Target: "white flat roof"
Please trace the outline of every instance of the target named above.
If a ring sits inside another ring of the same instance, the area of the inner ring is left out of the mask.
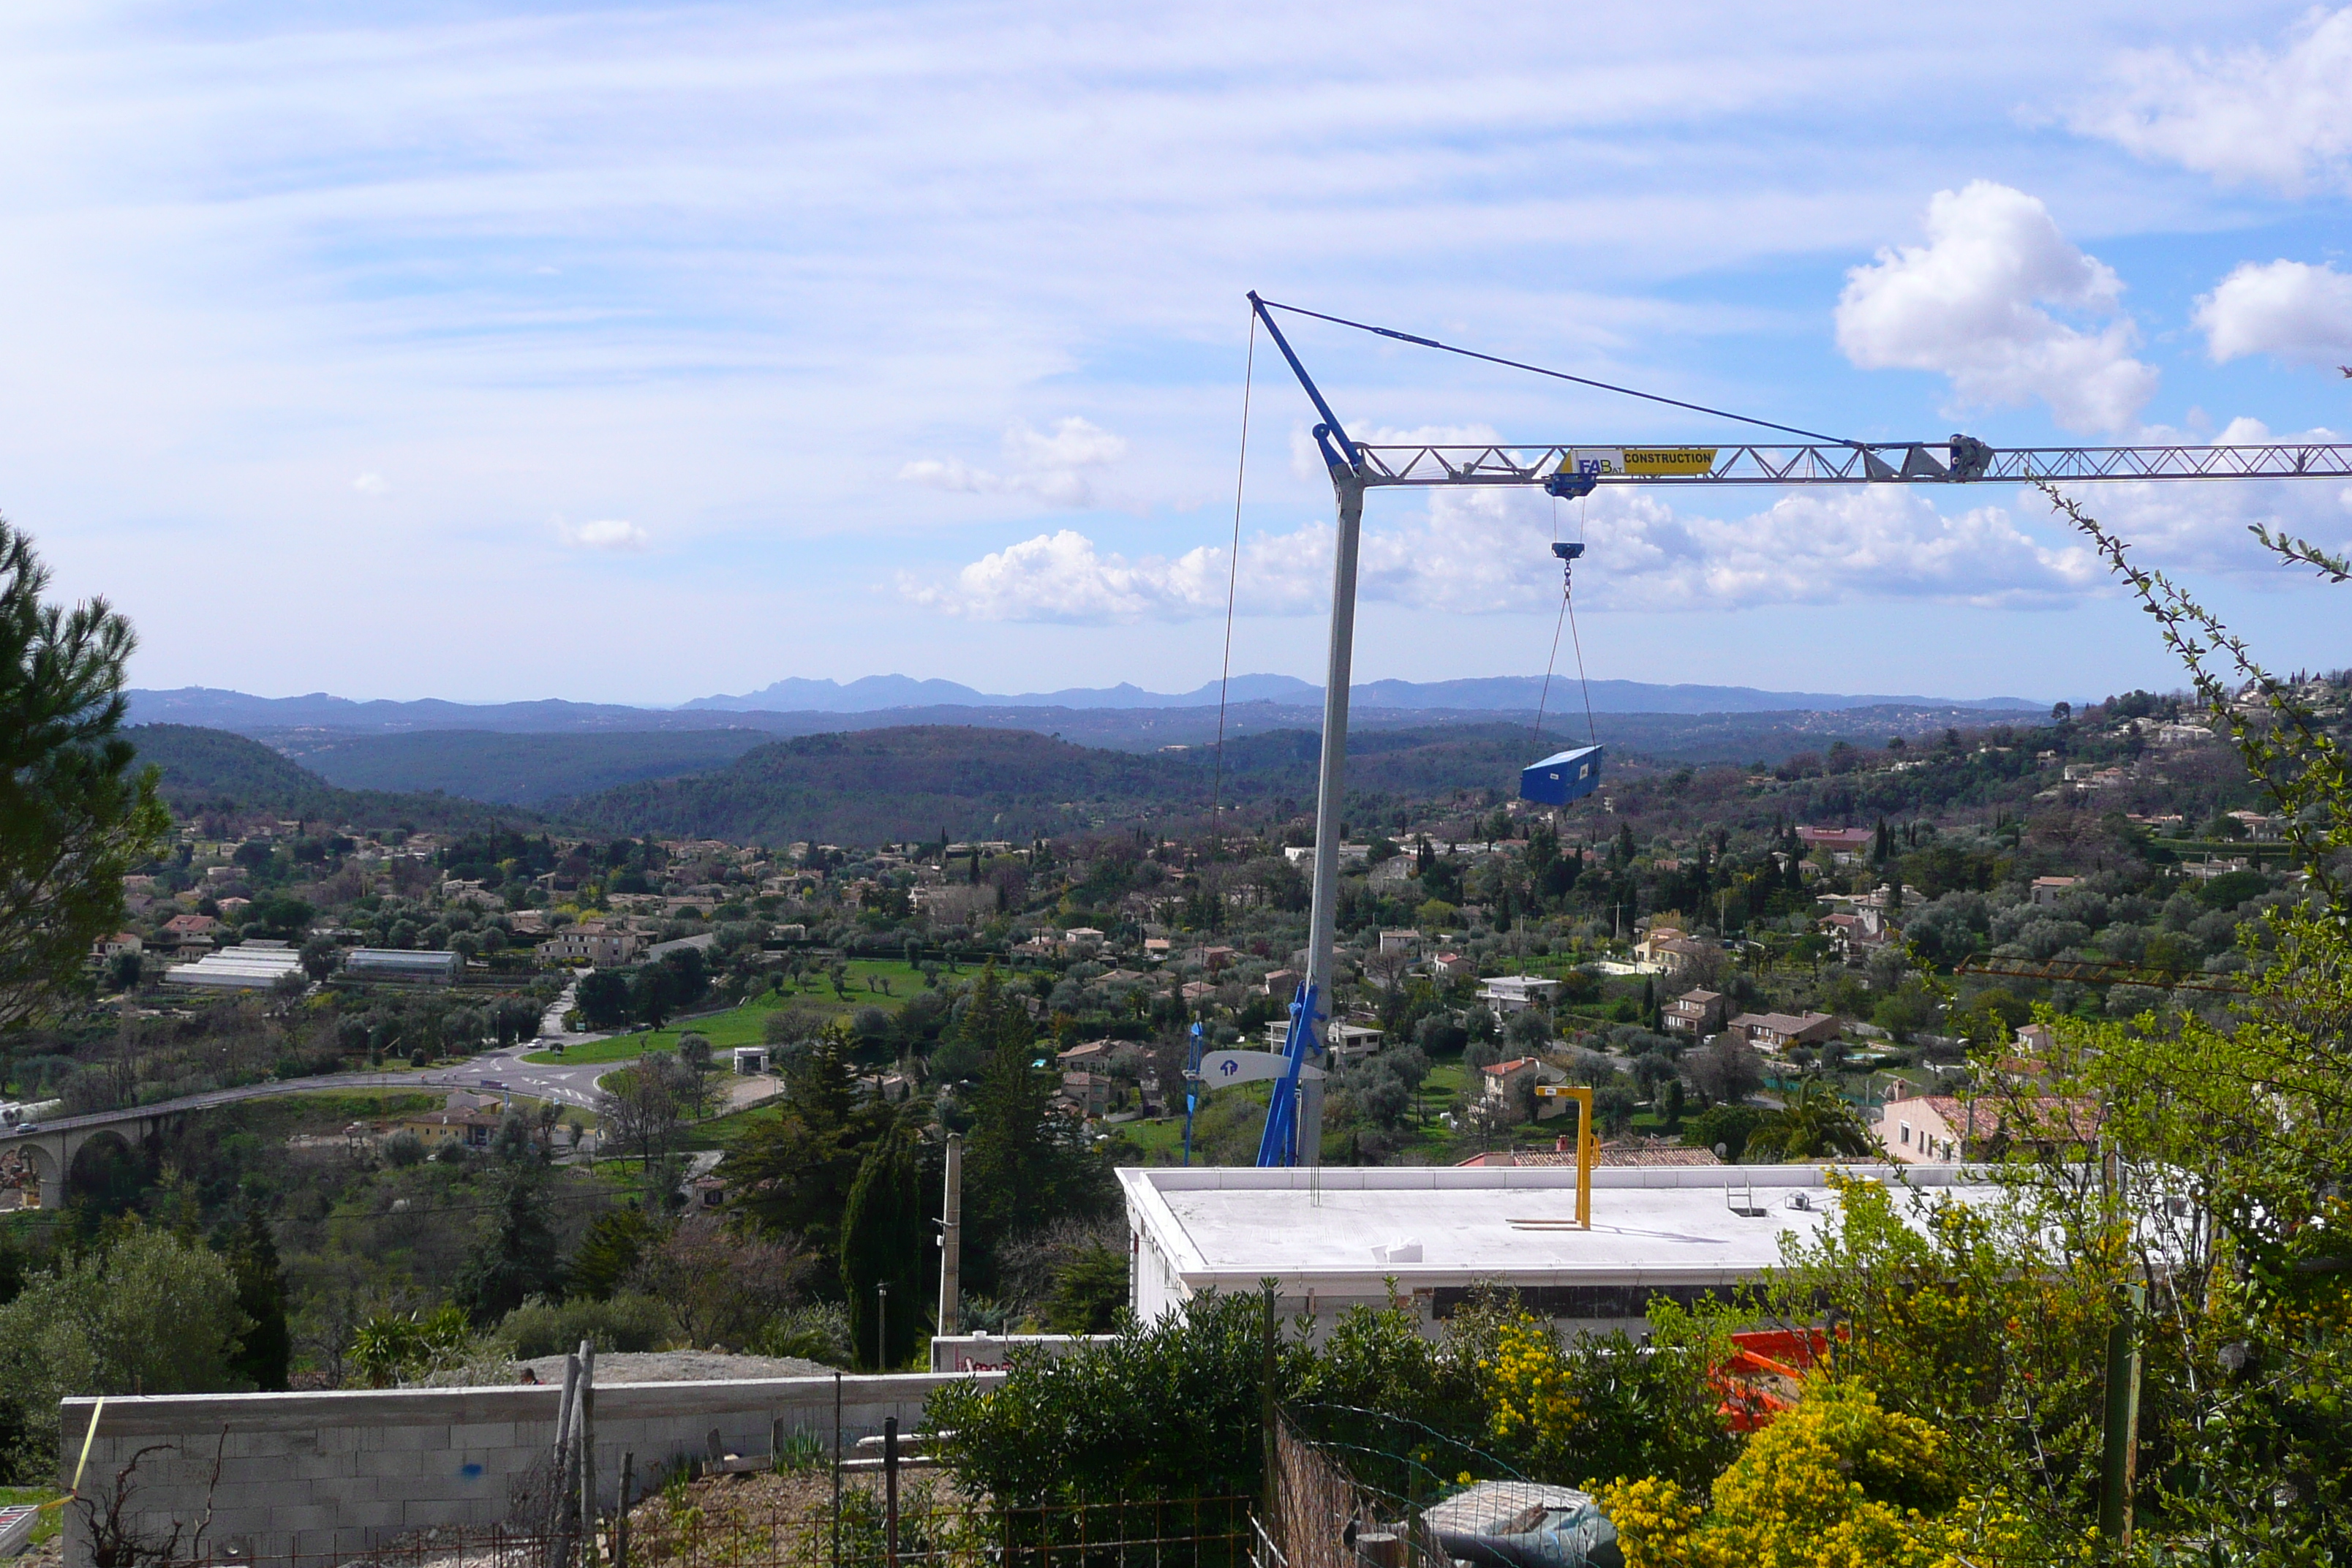
[[[281,948],[231,947],[208,955],[196,963],[173,966],[163,976],[165,983],[238,988],[268,988],[283,974],[299,972],[299,952]]]
[[[1307,1170],[1155,1167],[1119,1170],[1130,1215],[1146,1227],[1188,1289],[1250,1290],[1266,1278],[1337,1295],[1381,1293],[1389,1278],[1405,1291],[1494,1280],[1517,1284],[1725,1285],[1748,1280],[1780,1261],[1781,1235],[1816,1233],[1836,1208],[1821,1165],[1604,1169],[1594,1172],[1591,1231],[1575,1228],[1575,1171],[1567,1167],[1400,1167]],[[1999,1190],[1958,1166],[1854,1165],[1846,1173],[1930,1189],[1935,1197],[1990,1202]],[[1387,1261],[1384,1254],[1400,1241],[1421,1249],[1417,1261]],[[1758,1217],[1737,1214],[1726,1198],[1727,1181],[1734,1202],[1767,1211]]]

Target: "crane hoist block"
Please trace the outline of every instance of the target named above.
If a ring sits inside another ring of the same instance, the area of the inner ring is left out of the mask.
[[[1599,786],[1605,747],[1596,744],[1563,751],[1540,760],[1522,771],[1519,794],[1524,800],[1559,806],[1590,795]]]

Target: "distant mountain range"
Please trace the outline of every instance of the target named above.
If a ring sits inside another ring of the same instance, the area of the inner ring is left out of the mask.
[[[1154,693],[1130,684],[1013,695],[987,694],[952,681],[891,676],[868,676],[846,683],[792,678],[744,695],[706,697],[679,705],[682,710],[863,712],[907,707],[952,706],[1137,710],[1213,706],[1221,700],[1217,682],[1184,693]],[[1601,680],[1591,683],[1591,706],[1598,711],[1680,713],[1832,710],[1891,705],[2032,710],[2047,705],[2011,697],[1958,700],[1908,696],[1774,691],[1738,687]],[[1437,682],[1379,681],[1351,687],[1350,703],[1411,711],[1532,711],[1543,698],[1541,678],[1497,677]],[[1266,673],[1234,677],[1223,696],[1231,702],[1321,703],[1322,687],[1294,678]],[[1554,696],[1575,689],[1571,681],[1557,677],[1550,682]]]
[[[921,712],[925,719],[961,708],[986,713],[1044,709],[1064,713],[1136,713],[1215,708],[1220,695],[1215,682],[1183,693],[1154,693],[1129,684],[1008,696],[988,694],[955,682],[894,676],[867,677],[846,683],[793,678],[745,695],[704,697],[671,709],[547,700],[468,705],[439,700],[357,701],[323,693],[272,699],[207,688],[131,691],[131,722],[199,725],[249,734],[311,731],[372,735],[458,730],[517,734],[744,728],[806,732],[814,715]],[[2011,697],[1955,700],[1909,696],[1771,691],[1753,688],[1604,680],[1590,685],[1591,705],[1596,712],[1694,715],[1841,711],[1893,707],[1979,710],[2041,710],[2044,704]],[[1386,679],[1352,688],[1350,706],[1393,715],[1412,713],[1533,713],[1545,698],[1540,678],[1500,677],[1426,683]],[[1233,678],[1226,694],[1230,703],[1312,710],[1321,704],[1320,688],[1287,676],[1254,674]],[[1554,679],[1547,705],[1558,712],[1584,705],[1573,681]]]

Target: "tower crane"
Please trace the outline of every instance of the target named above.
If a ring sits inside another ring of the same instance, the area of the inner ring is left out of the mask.
[[[1573,500],[1617,486],[1651,486],[1670,490],[1732,485],[1783,487],[2053,481],[2352,479],[2352,443],[2282,442],[2236,446],[2168,445],[1997,448],[1971,436],[1895,443],[1853,441],[1620,386],[1264,299],[1254,290],[1247,295],[1253,312],[1297,379],[1319,419],[1311,430],[1334,487],[1338,523],[1317,807],[1307,971],[1291,1006],[1288,1031],[1279,1061],[1218,1063],[1229,1082],[1270,1077],[1276,1083],[1256,1162],[1261,1167],[1319,1163],[1323,1035],[1331,991],[1342,799],[1361,524],[1366,494],[1376,489],[1510,486]],[[1362,443],[1353,440],[1274,318],[1277,311],[1796,437],[1794,444],[1661,445]],[[1598,785],[1598,746],[1546,758],[1522,773],[1523,795],[1558,804]],[[1570,570],[1584,546],[1563,542],[1552,549]],[[1262,1053],[1223,1052],[1223,1059]]]

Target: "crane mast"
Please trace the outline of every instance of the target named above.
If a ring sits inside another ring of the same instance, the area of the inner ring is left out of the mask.
[[[2284,442],[2233,446],[2168,445],[1997,448],[1965,434],[1937,442],[1869,443],[1819,439],[1790,444],[1511,445],[1365,444],[1353,441],[1272,316],[1277,309],[1339,321],[1249,292],[1253,311],[1297,377],[1320,418],[1312,430],[1333,485],[1338,524],[1318,793],[1307,969],[1293,1003],[1284,1057],[1258,1152],[1258,1165],[1319,1164],[1321,1080],[1307,1069],[1321,1054],[1332,993],[1339,844],[1360,532],[1366,491],[1380,489],[1519,486],[1570,499],[1614,486],[1697,487],[2236,479],[2352,479],[2352,444]],[[1406,333],[1339,322],[1436,350],[1446,345]]]

